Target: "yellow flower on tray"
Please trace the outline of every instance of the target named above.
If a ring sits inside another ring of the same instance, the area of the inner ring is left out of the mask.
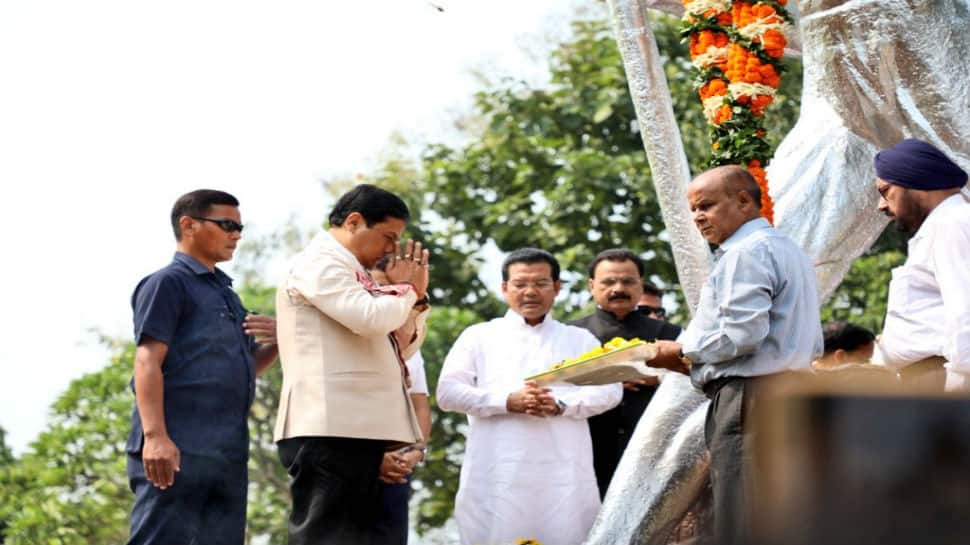
[[[515,545],[542,545],[542,543],[537,540],[533,538],[520,538],[515,541]]]
[[[592,359],[607,353],[631,347],[644,342],[638,338],[634,338],[627,340],[619,337],[615,337],[602,345],[576,357],[563,360],[552,365],[550,370],[557,370],[570,365]]]

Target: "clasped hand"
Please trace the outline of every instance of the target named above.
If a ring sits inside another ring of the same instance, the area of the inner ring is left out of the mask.
[[[559,415],[561,410],[549,387],[539,387],[535,381],[527,381],[522,388],[508,395],[506,407],[509,412],[520,413],[542,417]]]
[[[396,249],[389,262],[385,271],[388,279],[392,283],[409,283],[414,287],[419,298],[423,298],[427,290],[429,279],[429,271],[428,266],[430,255],[429,250],[422,248],[422,243],[408,240],[406,244]]]
[[[412,450],[405,452],[397,451],[385,453],[383,459],[380,469],[379,479],[388,484],[403,484],[407,482],[407,476],[411,474],[415,466],[421,461],[422,455],[421,450]]]

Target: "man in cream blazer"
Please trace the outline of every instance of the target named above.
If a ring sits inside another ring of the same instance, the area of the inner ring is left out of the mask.
[[[385,449],[421,442],[422,437],[407,390],[408,378],[403,360],[416,351],[423,336],[424,315],[427,309],[428,251],[410,241],[402,250],[399,240],[410,216],[406,205],[398,196],[364,183],[341,197],[329,217],[330,229],[320,233],[295,257],[277,293],[276,304],[280,357],[284,376],[274,437],[278,444],[280,459],[290,474],[293,505],[289,529],[289,544],[355,544],[380,543],[373,522],[380,510],[379,470]],[[379,287],[366,271],[388,254],[394,255],[386,271],[390,284]]]

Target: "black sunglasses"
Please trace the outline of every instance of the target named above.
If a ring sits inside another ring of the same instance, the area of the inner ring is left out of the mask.
[[[220,219],[194,216],[190,216],[192,219],[211,222],[216,224],[224,231],[230,233],[235,231],[242,232],[244,228],[242,224],[230,219]]]
[[[638,310],[645,315],[654,314],[660,318],[664,318],[666,315],[666,311],[664,307],[655,307],[647,305],[638,305]]]

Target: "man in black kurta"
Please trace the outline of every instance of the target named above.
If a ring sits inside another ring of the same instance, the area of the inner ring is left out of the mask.
[[[635,337],[648,342],[660,339],[675,340],[682,329],[678,326],[648,317],[636,307],[642,293],[644,266],[642,260],[628,249],[609,249],[598,254],[589,268],[589,288],[597,307],[594,314],[571,323],[589,330],[603,343],[615,337],[630,339]],[[641,381],[624,383],[624,397],[619,406],[588,420],[592,439],[594,466],[601,498],[604,496],[617,465],[638,422],[656,390],[658,383],[656,379],[645,379]]]

